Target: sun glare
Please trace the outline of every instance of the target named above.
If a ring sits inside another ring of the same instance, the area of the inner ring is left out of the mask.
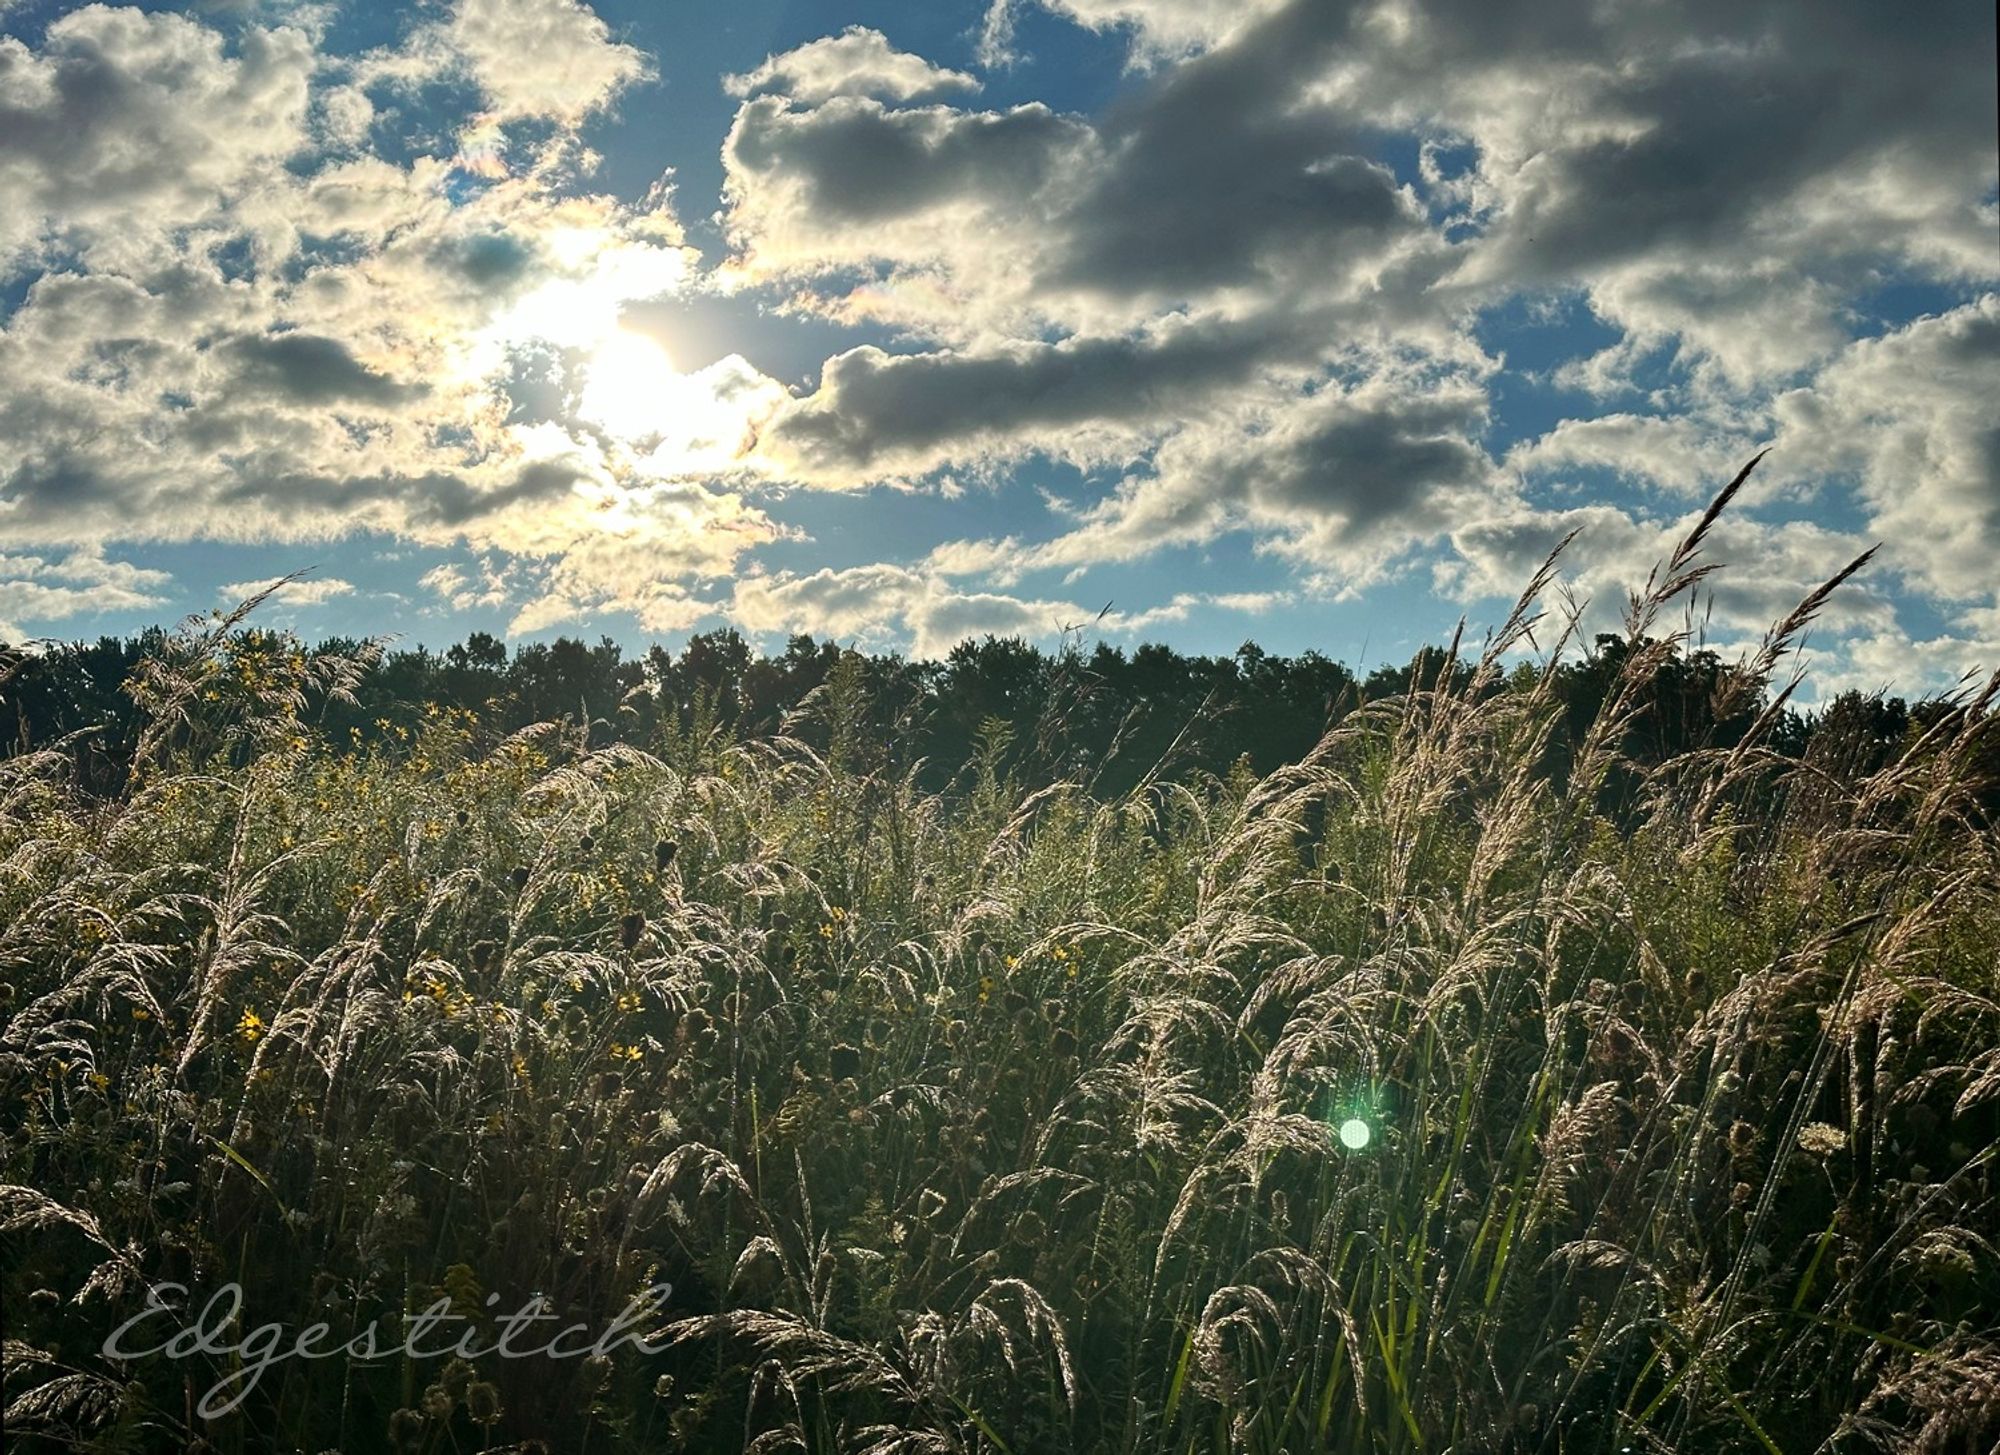
[[[652,338],[624,329],[615,329],[596,345],[584,367],[584,383],[578,403],[578,415],[626,442],[637,442],[667,433],[672,422],[665,417],[669,401],[685,382],[665,348]]]
[[[678,370],[666,349],[652,337],[618,328],[596,345],[584,366],[576,416],[636,451],[635,467],[643,474],[661,478],[731,469],[739,465],[756,423],[783,399],[783,389],[735,354],[688,374]]]

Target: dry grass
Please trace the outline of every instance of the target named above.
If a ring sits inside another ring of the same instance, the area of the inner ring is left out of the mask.
[[[2000,1296],[1994,1166],[2000,1085],[2000,852],[1970,802],[1997,685],[1966,692],[1898,762],[1863,778],[1829,758],[1779,765],[1752,739],[1658,769],[1635,824],[1615,831],[1597,807],[1646,684],[1674,643],[1657,625],[1700,580],[1703,524],[1633,606],[1626,672],[1560,786],[1540,770],[1559,707],[1543,683],[1493,691],[1554,578],[1543,572],[1460,684],[1369,709],[1268,781],[1151,782],[1125,802],[986,779],[950,803],[855,767],[851,677],[817,701],[833,749],[699,735],[593,752],[559,724],[483,745],[475,724],[437,713],[390,752],[346,753],[307,726],[355,665],[329,656],[235,653],[229,630],[183,635],[138,686],[155,720],[130,791],[101,803],[71,788],[60,749],[0,762],[0,1063],[9,1431],[28,1449],[418,1449],[942,1451],[1976,1451],[2000,1437]],[[593,1361],[294,1363],[275,1370],[240,1414],[204,1429],[190,1406],[227,1360],[108,1364],[96,1344],[162,1278],[205,1289],[240,1280],[251,1321],[350,1328],[449,1296],[470,1313],[539,1293],[601,1327],[637,1289],[671,1280],[666,1352]],[[1822,599],[1816,592],[1751,664],[1759,690]]]

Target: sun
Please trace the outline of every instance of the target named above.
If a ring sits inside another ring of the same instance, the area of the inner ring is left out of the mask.
[[[665,434],[675,425],[667,414],[683,392],[684,378],[665,348],[654,338],[621,327],[609,331],[593,348],[583,366],[583,386],[576,406],[579,417],[634,445]]]
[[[758,423],[785,400],[785,390],[735,353],[690,373],[679,370],[665,347],[653,337],[621,327],[608,332],[592,349],[582,367],[582,384],[575,407],[578,420],[596,427],[629,451],[633,465],[644,475],[665,479],[741,468]]]

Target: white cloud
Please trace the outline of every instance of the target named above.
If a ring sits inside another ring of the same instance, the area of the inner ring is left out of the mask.
[[[322,605],[333,599],[354,593],[355,588],[352,583],[337,577],[306,577],[282,582],[277,585],[270,599],[279,604],[292,607],[306,607]],[[226,584],[219,587],[216,594],[220,605],[231,608],[274,586],[274,577]]]
[[[1777,461],[1794,474],[1856,478],[1872,533],[1883,541],[1886,558],[1926,592],[1951,600],[1992,599],[2000,553],[2000,422],[1993,403],[2000,394],[2000,295],[1989,293],[1973,303],[1854,344],[1807,385],[1776,400]]]
[[[650,62],[641,50],[613,39],[605,22],[578,0],[456,0],[447,19],[418,29],[402,51],[378,55],[367,73],[372,78],[417,80],[440,71],[463,68],[479,86],[500,122],[546,118],[571,127],[607,105],[625,88],[652,75]]]
[[[12,271],[36,251],[56,257],[75,249],[91,260],[144,263],[158,260],[150,241],[175,228],[197,225],[225,210],[229,197],[306,145],[307,92],[316,61],[310,35],[294,27],[247,29],[231,52],[218,33],[187,17],[92,5],[54,19],[37,50],[14,36],[0,36],[0,196],[0,274]]]
[[[147,610],[164,605],[168,599],[159,589],[170,585],[172,578],[165,572],[107,558],[95,550],[78,550],[56,560],[35,555],[0,554],[0,642],[19,642],[26,637],[24,626],[104,613]]]
[[[809,104],[844,95],[872,96],[901,101],[945,90],[977,90],[980,83],[973,76],[939,66],[894,47],[879,30],[852,25],[838,35],[820,38],[781,54],[772,55],[751,71],[724,78],[724,89],[732,96],[747,97],[773,91]]]

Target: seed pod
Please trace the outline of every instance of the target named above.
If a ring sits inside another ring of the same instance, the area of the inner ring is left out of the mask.
[[[838,1081],[857,1077],[860,1073],[862,1061],[860,1049],[851,1044],[843,1043],[833,1046],[831,1053],[831,1069],[833,1077]]]
[[[471,964],[476,973],[484,974],[492,965],[498,949],[496,942],[490,939],[482,939],[471,946]]]
[[[595,848],[595,840],[591,835],[585,834],[580,839],[578,845],[581,852],[588,854]]]
[[[654,854],[656,869],[663,872],[673,863],[678,851],[678,844],[669,838],[657,841],[654,847]]]
[[[517,892],[525,887],[530,877],[530,870],[525,866],[516,866],[510,872],[510,881]]]
[[[462,807],[455,812],[454,819],[457,826],[463,828],[470,824],[470,814]]]
[[[620,943],[623,949],[629,952],[637,949],[645,930],[647,922],[645,912],[638,910],[632,910],[623,915],[620,922]]]

